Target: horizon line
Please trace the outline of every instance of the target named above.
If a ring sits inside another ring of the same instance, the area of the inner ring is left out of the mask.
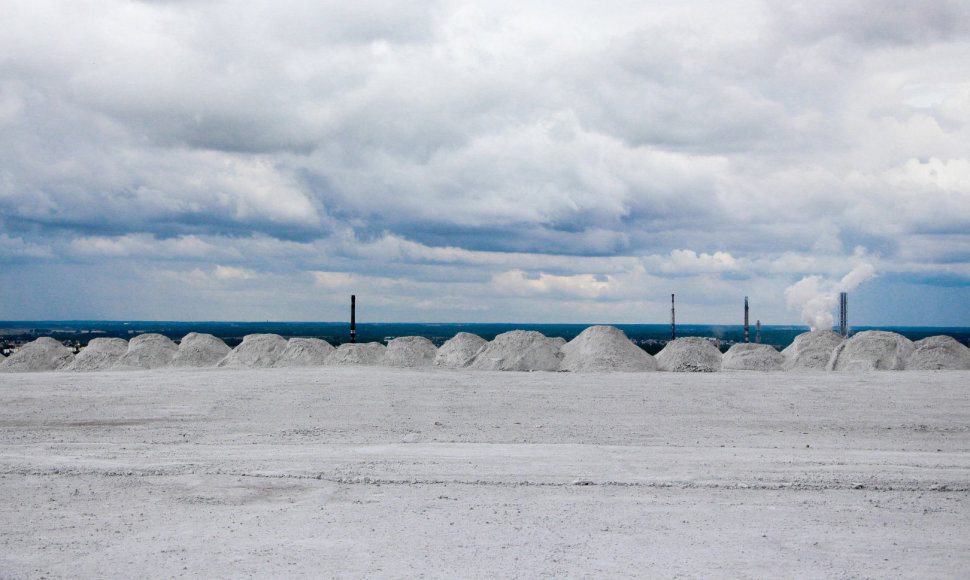
[[[0,324],[49,323],[76,323],[80,322],[99,323],[156,323],[203,324],[350,324],[349,320],[341,321],[321,321],[307,320],[291,321],[269,320],[186,320],[144,319],[26,319],[22,320],[0,320]],[[579,323],[569,322],[462,322],[455,321],[445,322],[428,322],[416,321],[394,322],[381,321],[373,322],[358,322],[357,325],[404,325],[408,324],[431,325],[494,325],[563,326],[658,326],[669,327],[671,323],[625,322],[583,322]],[[966,326],[952,325],[879,325],[859,324],[849,326],[854,329],[865,328],[937,328],[970,329],[970,325]],[[744,323],[712,323],[678,322],[675,326],[707,326],[744,327]],[[796,328],[803,327],[810,328],[805,324],[761,324],[762,328],[772,328],[787,327]],[[838,325],[833,325],[833,330]]]

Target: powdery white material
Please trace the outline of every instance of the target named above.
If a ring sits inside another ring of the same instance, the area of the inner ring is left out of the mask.
[[[655,358],[659,370],[679,372],[713,372],[720,371],[722,366],[722,353],[709,341],[700,337],[683,337],[668,343]]]
[[[585,371],[596,372],[606,372],[615,371],[626,372],[653,371],[657,370],[657,363],[651,355],[630,341],[623,331],[612,326],[593,326],[586,329],[572,340],[562,346],[563,357],[560,370],[579,372]]]
[[[92,340],[74,359],[65,369],[69,371],[88,371],[108,369],[112,367],[127,353],[129,345],[125,339],[101,337]]]
[[[316,338],[292,338],[287,341],[287,346],[274,366],[281,367],[314,366],[325,365],[328,357],[335,349],[329,342]]]
[[[169,366],[177,353],[179,347],[169,338],[157,333],[148,333],[137,336],[129,341],[128,350],[116,363],[115,368],[134,368],[151,369]]]
[[[182,338],[178,346],[178,351],[172,362],[171,366],[181,368],[214,367],[232,351],[224,341],[210,334],[191,332]]]
[[[372,342],[368,343],[345,343],[336,348],[327,358],[327,364],[339,366],[374,365],[380,365],[383,359],[386,348],[384,345],[378,342]]]
[[[614,578],[620,576],[706,578],[962,578],[970,562],[967,531],[970,445],[969,371],[872,373],[503,373],[374,367],[237,370],[197,369],[149,373],[46,373],[0,374],[0,576],[7,578],[162,578],[282,578],[403,576],[433,578]]]
[[[497,336],[483,348],[470,364],[470,368],[486,370],[530,371],[559,371],[563,355],[561,348],[565,343],[564,339],[547,337],[536,331],[513,330]]]
[[[438,350],[433,365],[449,368],[465,368],[481,350],[489,343],[479,336],[471,333],[460,332],[443,344]]]
[[[826,369],[834,351],[844,340],[841,335],[831,330],[817,330],[798,335],[792,343],[781,352],[785,359],[783,369],[788,370],[803,370],[807,369],[822,370]]]
[[[767,344],[749,343],[738,343],[731,346],[722,358],[722,369],[729,370],[757,370],[768,371],[781,369],[785,361],[785,357],[773,347]]]
[[[384,355],[383,362],[384,366],[403,367],[414,367],[429,366],[433,364],[438,350],[430,340],[424,337],[416,336],[408,336],[395,338],[388,342]]]
[[[0,371],[7,372],[27,372],[60,370],[68,366],[74,359],[74,353],[58,341],[49,337],[41,337],[25,345],[5,360],[0,363]]]
[[[244,337],[242,342],[233,349],[217,366],[221,367],[254,368],[272,367],[280,358],[287,346],[287,340],[278,334],[252,334]]]
[[[932,336],[915,342],[913,351],[906,362],[906,370],[970,370],[970,350],[951,336]]]
[[[883,331],[863,331],[851,337],[835,348],[828,369],[840,371],[847,370],[851,371],[876,370],[904,370],[906,361],[915,349],[913,342],[898,333]]]

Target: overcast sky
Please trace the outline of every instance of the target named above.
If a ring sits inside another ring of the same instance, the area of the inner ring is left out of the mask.
[[[610,1],[302,0],[0,0],[0,319],[345,320],[351,292],[358,294],[358,321],[447,321],[667,323],[670,294],[676,292],[680,322],[740,324],[744,296],[750,296],[752,317],[766,324],[802,324],[796,292],[832,293],[849,272],[872,271],[850,295],[850,320],[857,325],[970,325],[970,2],[959,0]]]

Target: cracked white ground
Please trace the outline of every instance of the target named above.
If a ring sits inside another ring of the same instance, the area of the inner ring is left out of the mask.
[[[289,369],[0,374],[0,577],[489,577],[964,577],[970,564],[970,372],[768,373],[763,372],[586,374],[317,367]]]

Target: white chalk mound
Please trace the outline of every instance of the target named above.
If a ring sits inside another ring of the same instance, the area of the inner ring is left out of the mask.
[[[238,345],[222,360],[218,363],[218,367],[237,368],[259,368],[272,367],[277,362],[287,346],[287,340],[278,334],[251,334],[244,337],[242,342]]]
[[[171,367],[184,368],[214,367],[232,351],[224,341],[210,334],[191,332],[181,339],[177,352],[171,363]]]
[[[383,359],[384,366],[401,367],[414,367],[429,366],[433,364],[438,350],[430,340],[424,337],[416,336],[394,338],[388,342]]]
[[[444,343],[438,350],[433,365],[448,368],[463,368],[469,365],[476,355],[487,345],[487,341],[475,334],[464,332],[460,332]]]
[[[906,361],[915,349],[913,342],[898,333],[883,331],[863,331],[851,337],[836,347],[829,363],[829,369],[839,371],[876,370],[904,370]]]
[[[521,371],[559,371],[563,354],[560,349],[565,343],[564,339],[547,337],[536,331],[515,330],[498,335],[481,350],[470,364],[469,368],[486,370]]]
[[[135,337],[129,341],[127,351],[116,363],[114,368],[125,369],[153,369],[169,366],[177,353],[178,347],[172,340],[163,335],[155,333],[147,333]]]
[[[586,329],[572,340],[561,347],[563,356],[559,370],[578,372],[637,372],[657,370],[657,363],[651,355],[630,341],[623,331],[612,326],[593,326]]]
[[[92,340],[74,359],[65,369],[69,371],[92,371],[112,368],[128,352],[129,342],[120,338],[99,337]]]
[[[290,338],[286,346],[275,366],[280,367],[315,366],[325,365],[328,357],[335,349],[329,342],[316,338]]]
[[[386,347],[382,344],[378,342],[372,342],[368,343],[345,343],[336,348],[327,358],[327,364],[339,366],[374,365],[379,365],[382,363]]]
[[[951,336],[932,336],[915,342],[913,351],[906,362],[906,370],[970,370],[970,349],[960,343]]]
[[[844,340],[840,334],[830,330],[817,330],[798,335],[790,345],[782,351],[785,360],[783,368],[787,370],[826,370],[834,351]]]
[[[0,363],[0,371],[7,372],[38,372],[60,370],[68,366],[74,359],[74,353],[58,341],[49,337],[41,337],[25,345]]]
[[[658,370],[678,372],[713,372],[720,371],[722,366],[722,353],[709,341],[700,337],[683,337],[669,342],[655,357],[658,366]]]
[[[773,347],[767,344],[749,343],[738,343],[731,346],[722,358],[722,369],[729,370],[757,370],[766,371],[782,369],[786,358]]]

